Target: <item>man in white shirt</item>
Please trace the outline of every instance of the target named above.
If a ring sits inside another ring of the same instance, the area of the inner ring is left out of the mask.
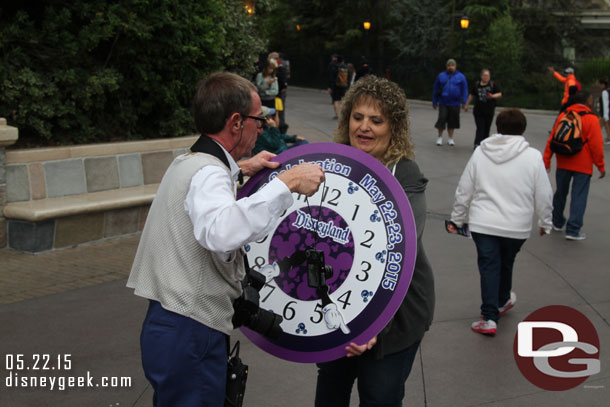
[[[193,101],[193,113],[197,129],[202,135],[191,149],[191,153],[177,157],[167,170],[149,212],[127,286],[135,289],[135,294],[151,300],[142,330],[141,341],[143,368],[155,391],[153,401],[154,406],[224,406],[227,362],[227,337],[232,329],[233,303],[242,293],[241,282],[245,276],[243,245],[267,235],[283,212],[293,204],[292,192],[312,196],[324,179],[324,172],[319,165],[304,163],[282,173],[256,193],[236,201],[237,180],[241,175],[252,176],[265,167],[276,168],[279,163],[269,161],[275,154],[264,151],[249,159],[237,162],[242,158],[249,156],[263,124],[261,101],[253,84],[237,75],[229,73],[216,73],[201,81]]]

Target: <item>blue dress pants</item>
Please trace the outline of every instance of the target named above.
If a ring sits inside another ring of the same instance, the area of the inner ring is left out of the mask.
[[[316,392],[315,407],[348,407],[354,381],[358,378],[358,387],[360,406],[365,407],[400,407],[405,394],[404,384],[410,373],[420,342],[419,341],[403,350],[393,354],[387,355],[381,359],[375,359],[373,350],[367,351],[360,356],[346,357],[333,361],[319,364]]]
[[[154,389],[153,407],[220,407],[224,406],[226,380],[227,362],[226,335],[187,317],[165,310],[158,301],[150,301],[148,310],[141,333],[141,343],[142,361],[145,375]]]
[[[499,307],[504,305],[509,299],[512,286],[512,277],[514,261],[516,256],[526,239],[516,239],[471,232],[474,241],[477,249],[477,259],[480,276],[481,295],[482,299],[481,313],[484,320],[492,320],[497,323],[499,319]]]
[[[591,175],[583,173],[562,169],[556,169],[556,184],[557,188],[553,198],[553,205],[552,218],[553,224],[560,229],[566,223],[566,219],[563,214],[565,208],[567,196],[570,189],[570,182],[572,181],[571,199],[569,215],[566,227],[566,235],[577,236],[582,228],[589,190]]]

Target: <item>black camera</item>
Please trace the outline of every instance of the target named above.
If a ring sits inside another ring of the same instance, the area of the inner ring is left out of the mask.
[[[326,280],[332,277],[333,271],[332,267],[325,264],[324,252],[313,249],[309,249],[305,252],[307,265],[308,286],[314,288],[320,288],[326,286]]]
[[[245,326],[262,335],[271,340],[275,340],[279,338],[283,332],[281,325],[283,318],[275,313],[259,308],[259,292],[265,283],[265,277],[260,273],[251,269],[241,283],[243,292],[241,296],[234,301],[234,315],[232,320],[234,327]]]

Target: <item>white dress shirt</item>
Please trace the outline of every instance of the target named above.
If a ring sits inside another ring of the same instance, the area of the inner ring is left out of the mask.
[[[268,183],[265,187],[248,197],[236,201],[236,182],[240,169],[235,160],[222,148],[229,162],[232,179],[227,176],[226,170],[218,166],[210,165],[201,168],[192,178],[186,198],[184,202],[184,207],[190,218],[193,225],[193,232],[196,239],[204,248],[217,253],[228,253],[250,242],[260,239],[269,233],[274,226],[281,213],[290,207],[293,202],[292,194],[286,185],[277,178]]]

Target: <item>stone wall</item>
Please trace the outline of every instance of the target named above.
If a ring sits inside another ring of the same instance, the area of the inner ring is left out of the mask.
[[[15,143],[18,138],[18,129],[7,125],[5,119],[0,117],[0,248],[3,248],[7,246],[7,223],[2,214],[2,210],[7,202],[7,182],[6,159],[6,152],[5,148]]]

